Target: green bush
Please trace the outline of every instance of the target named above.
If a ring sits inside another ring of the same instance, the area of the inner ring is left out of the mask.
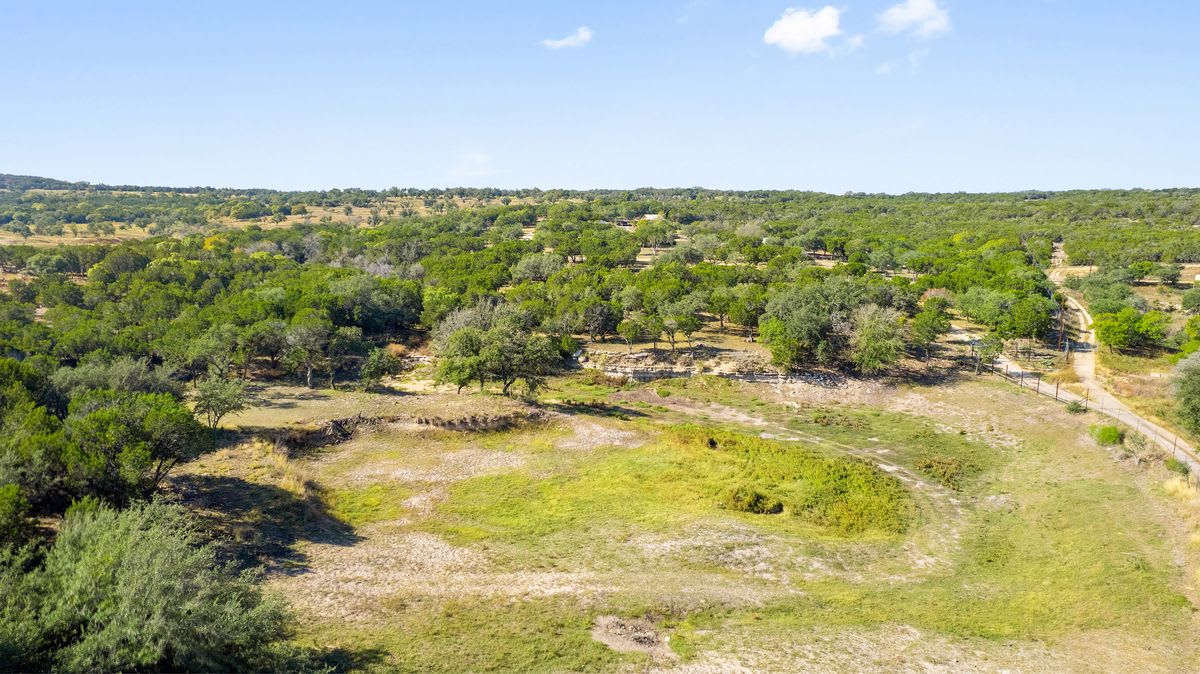
[[[777,514],[783,512],[783,503],[777,499],[769,497],[750,487],[744,485],[740,485],[726,492],[722,501],[722,506],[730,510],[760,514]]]
[[[1088,410],[1085,405],[1079,401],[1072,400],[1066,406],[1067,412],[1073,414],[1080,414],[1084,413]]]
[[[1112,446],[1121,444],[1124,438],[1123,432],[1116,425],[1099,425],[1091,427],[1091,432],[1093,437],[1098,444],[1102,446]]]
[[[270,670],[279,668],[280,643],[287,635],[287,619],[281,599],[263,596],[254,573],[237,573],[217,562],[215,548],[200,543],[201,537],[181,508],[163,503],[136,504],[124,512],[93,504],[71,510],[41,565],[24,574],[31,565],[28,555],[0,555],[0,631],[0,671],[225,671]]]
[[[915,466],[918,471],[936,480],[940,483],[949,488],[957,491],[961,489],[961,481],[964,471],[964,464],[959,458],[942,455],[932,455],[920,458]]]
[[[1174,457],[1168,457],[1164,463],[1164,466],[1169,470],[1180,474],[1186,476],[1190,473],[1190,469],[1187,463]]]
[[[29,517],[30,505],[28,501],[22,494],[17,484],[9,484],[0,485],[0,548],[9,545],[18,545],[25,541],[33,528]]]
[[[402,363],[385,348],[375,348],[368,353],[360,370],[360,381],[364,387],[370,389],[378,386],[385,377],[394,375],[400,372]]]

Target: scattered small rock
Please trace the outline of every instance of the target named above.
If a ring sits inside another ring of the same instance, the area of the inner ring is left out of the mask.
[[[618,652],[639,652],[648,654],[657,661],[670,661],[678,658],[669,646],[669,637],[660,634],[652,623],[644,619],[625,619],[615,616],[599,616],[593,626],[592,635],[595,640]]]

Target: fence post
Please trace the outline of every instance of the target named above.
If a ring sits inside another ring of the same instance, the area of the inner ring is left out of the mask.
[[[1055,391],[1055,400],[1058,401],[1059,399],[1059,390],[1060,382],[1056,382]]]
[[[1084,408],[1085,412],[1088,410],[1090,398],[1090,389],[1085,389]]]

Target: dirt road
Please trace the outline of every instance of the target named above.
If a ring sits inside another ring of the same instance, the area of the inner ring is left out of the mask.
[[[1167,452],[1171,452],[1180,460],[1185,462],[1193,473],[1200,471],[1200,457],[1193,446],[1170,431],[1136,414],[1104,388],[1096,376],[1096,351],[1099,346],[1094,333],[1090,328],[1093,320],[1085,306],[1074,298],[1067,295],[1068,304],[1078,323],[1078,340],[1071,340],[1073,367],[1081,385],[1085,388],[1089,408],[1107,415],[1143,434]],[[1067,267],[1061,244],[1055,244],[1055,254],[1048,275],[1051,280],[1061,288],[1066,279],[1081,270],[1085,273],[1092,268],[1082,267]],[[1073,394],[1060,394],[1060,398],[1071,400],[1080,398]]]

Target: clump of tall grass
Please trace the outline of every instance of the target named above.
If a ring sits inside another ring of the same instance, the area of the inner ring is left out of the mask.
[[[848,534],[858,534],[867,532],[902,533],[908,526],[912,500],[902,483],[866,461],[824,455],[806,449],[752,436],[685,425],[673,431],[673,441],[724,455],[729,479],[717,504],[731,509],[755,513],[772,513],[783,512],[812,524]]]

